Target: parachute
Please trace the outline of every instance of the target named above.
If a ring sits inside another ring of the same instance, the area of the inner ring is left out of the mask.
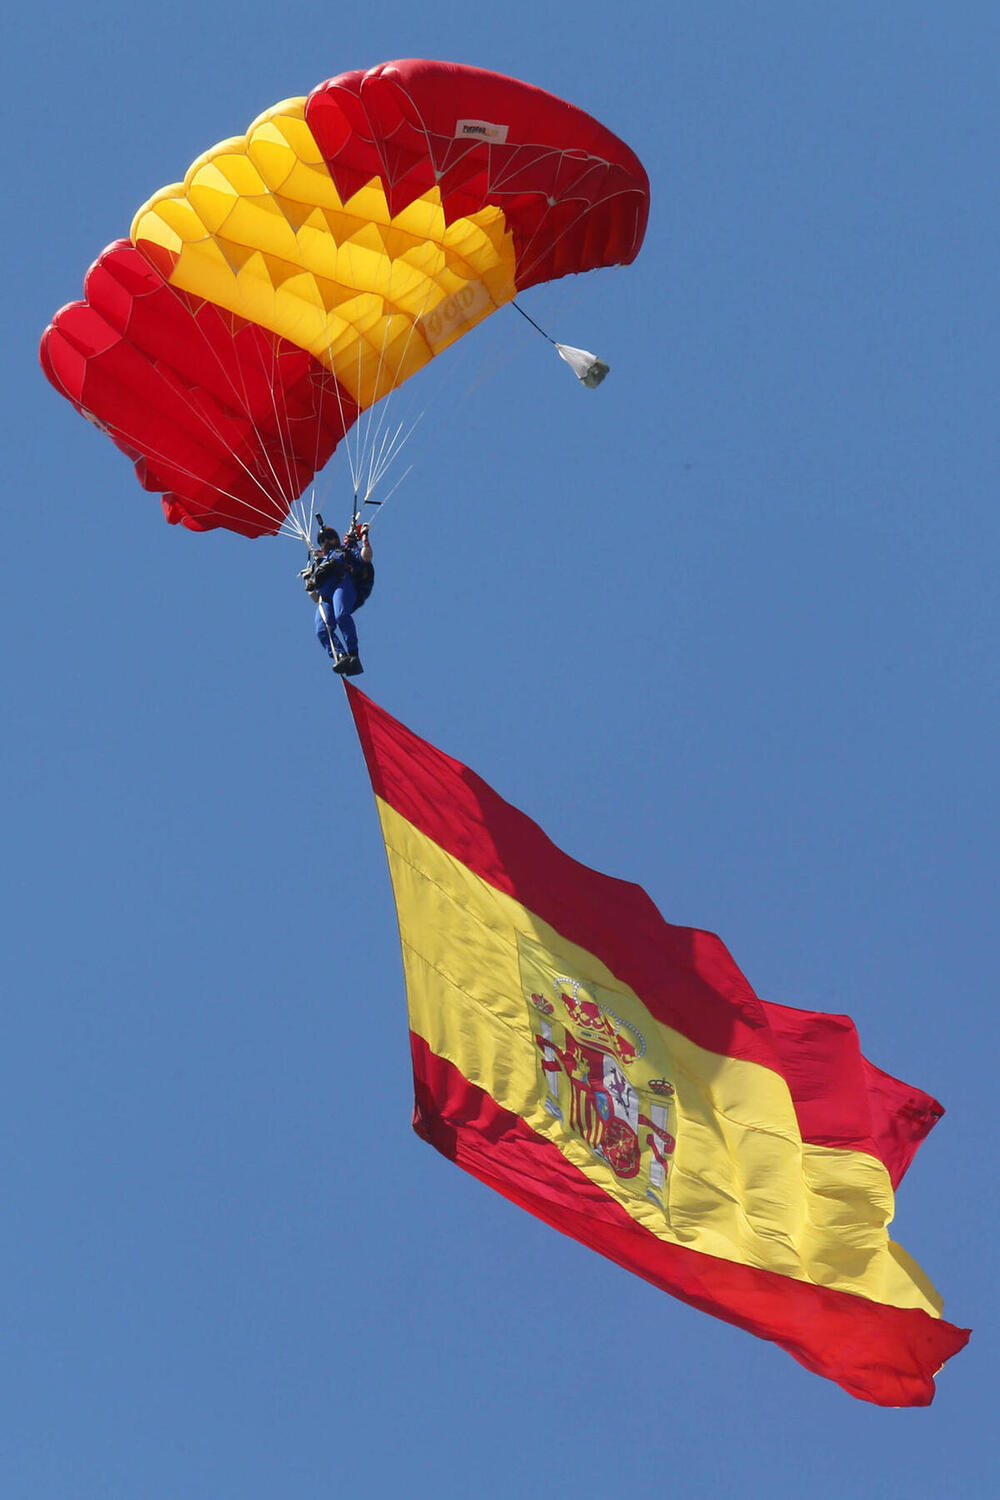
[[[137,211],[129,238],[111,243],[85,276],[85,299],[60,309],[41,338],[40,361],[51,383],[128,455],[145,490],[161,492],[166,519],[196,531],[224,527],[252,538],[281,530],[291,507],[360,415],[526,287],[570,274],[633,261],[641,245],[648,215],[649,181],[635,153],[590,115],[533,86],[471,66],[410,59],[342,74],[259,115],[244,136],[224,141],[195,160],[182,183],[163,188]],[[607,368],[582,351],[570,350],[569,360],[589,385]]]

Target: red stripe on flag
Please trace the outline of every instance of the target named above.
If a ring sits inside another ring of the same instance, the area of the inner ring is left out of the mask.
[[[934,1399],[934,1373],[968,1342],[969,1333],[918,1309],[902,1309],[673,1245],[656,1237],[563,1156],[559,1149],[469,1081],[450,1062],[433,1053],[421,1037],[411,1032],[415,1085],[414,1130],[445,1157],[542,1220],[687,1303],[779,1345],[809,1369],[838,1383],[853,1396],[884,1406],[920,1406]]]
[[[805,1142],[864,1151],[883,1161],[897,1185],[916,1148],[944,1110],[931,1096],[882,1072],[863,1057],[854,1024],[848,1017],[792,1009],[760,1001],[719,938],[710,932],[667,924],[641,886],[598,873],[562,852],[530,818],[507,802],[471,770],[416,735],[350,685],[348,695],[375,793],[421,832],[496,889],[508,895],[574,943],[592,953],[637,994],[653,1017],[708,1051],[761,1064],[783,1075],[788,1085]]]

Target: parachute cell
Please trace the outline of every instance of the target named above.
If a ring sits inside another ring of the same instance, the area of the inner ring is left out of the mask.
[[[161,190],[134,216],[130,241],[117,241],[103,253],[85,278],[85,300],[62,308],[42,337],[41,362],[51,382],[133,459],[142,486],[162,492],[166,518],[198,531],[221,526],[252,536],[271,533],[359,415],[527,286],[564,275],[631,261],[641,246],[648,210],[647,175],[630,149],[589,115],[528,84],[463,65],[407,60],[332,78],[303,99],[285,100],[259,117],[244,136],[223,142],[193,162],[183,182]]]

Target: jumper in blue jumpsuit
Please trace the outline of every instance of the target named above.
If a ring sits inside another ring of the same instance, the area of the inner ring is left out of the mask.
[[[355,581],[362,567],[361,550],[357,543],[346,546],[328,548],[320,560],[320,565],[336,564],[318,586],[320,599],[315,618],[316,636],[322,648],[333,658],[346,654],[357,655],[358,645],[357,633],[352,616],[353,612],[363,600],[359,601]]]

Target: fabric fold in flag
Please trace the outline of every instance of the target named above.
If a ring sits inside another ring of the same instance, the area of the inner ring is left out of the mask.
[[[375,793],[395,895],[405,971],[415,1086],[414,1129],[443,1155],[538,1217],[680,1299],[771,1341],[858,1398],[893,1407],[930,1403],[936,1373],[970,1336],[941,1318],[941,1300],[922,1271],[889,1236],[896,1188],[921,1141],[943,1111],[932,1097],[885,1074],[864,1058],[850,1018],[774,1005],[758,998],[718,936],[666,922],[641,887],[590,870],[556,847],[537,825],[467,768],[408,730],[356,689],[345,685]]]

